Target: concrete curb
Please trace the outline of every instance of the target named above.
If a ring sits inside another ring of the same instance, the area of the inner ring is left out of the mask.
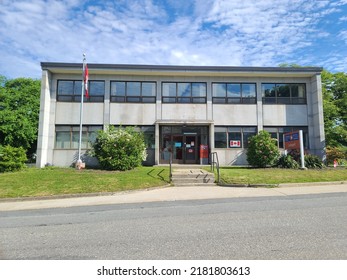
[[[98,197],[105,196],[124,195],[142,191],[146,191],[171,187],[172,186],[168,184],[168,185],[153,187],[140,189],[123,191],[115,192],[107,192],[87,193],[65,194],[60,195],[42,196],[25,197],[5,198],[0,198],[0,203],[3,202],[11,202],[32,201],[48,200],[63,199],[75,198],[86,197]]]
[[[298,187],[326,185],[336,185],[347,184],[347,181],[335,181],[333,182],[319,182],[299,183],[290,183],[270,184],[220,184],[217,186],[224,187],[228,187],[247,188],[273,188],[292,187]]]

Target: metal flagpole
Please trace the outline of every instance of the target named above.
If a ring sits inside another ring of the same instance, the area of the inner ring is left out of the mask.
[[[79,135],[78,154],[78,158],[76,166],[79,169],[81,169],[82,165],[81,155],[82,137],[82,129],[83,111],[83,102],[85,87],[85,80],[84,82],[85,76],[85,66],[86,58],[84,53],[83,55],[83,61],[82,80],[82,87],[81,94],[80,113],[80,124]]]

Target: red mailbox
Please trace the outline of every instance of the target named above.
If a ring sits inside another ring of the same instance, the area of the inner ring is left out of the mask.
[[[209,152],[208,145],[201,144],[200,147],[200,164],[208,164],[209,154]]]

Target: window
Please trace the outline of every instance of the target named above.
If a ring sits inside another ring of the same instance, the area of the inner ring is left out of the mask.
[[[68,126],[60,125],[56,127],[56,134],[55,149],[78,149],[80,128],[79,126]],[[82,137],[81,148],[86,149],[91,148],[91,144],[95,142],[98,130],[102,130],[102,126],[82,126]]]
[[[287,133],[296,131],[303,130],[304,146],[305,149],[308,149],[309,145],[308,140],[308,128],[306,127],[264,127],[264,130],[270,133],[272,138],[276,139],[278,144],[279,149],[280,148],[284,148],[284,134]]]
[[[188,83],[190,82],[184,83],[182,82],[178,83],[166,82],[162,84],[162,102],[165,103],[206,103],[207,88],[206,83]]]
[[[135,82],[115,81],[111,81],[111,102],[117,102],[124,103],[122,102],[137,103],[156,103],[156,82]]]
[[[247,148],[248,146],[248,141],[250,137],[256,135],[257,131],[256,127],[215,127],[215,148]]]
[[[213,103],[220,104],[256,104],[256,84],[240,83],[212,83],[213,99]]]
[[[81,102],[82,84],[82,80],[58,80],[57,93],[57,101],[70,102]],[[88,81],[88,90],[89,98],[84,97],[84,102],[104,102],[105,85],[104,81]]]
[[[305,84],[300,84],[268,83],[262,83],[262,93],[263,103],[268,104],[306,104],[306,88]]]

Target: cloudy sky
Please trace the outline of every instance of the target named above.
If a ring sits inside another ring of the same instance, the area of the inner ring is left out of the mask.
[[[82,62],[84,52],[89,63],[176,65],[194,65],[267,66],[277,66],[281,63],[292,63],[308,66],[321,66],[332,72],[347,71],[347,0],[117,0],[113,1],[81,0],[0,0],[0,74],[9,78],[24,77],[41,78],[40,62]]]

